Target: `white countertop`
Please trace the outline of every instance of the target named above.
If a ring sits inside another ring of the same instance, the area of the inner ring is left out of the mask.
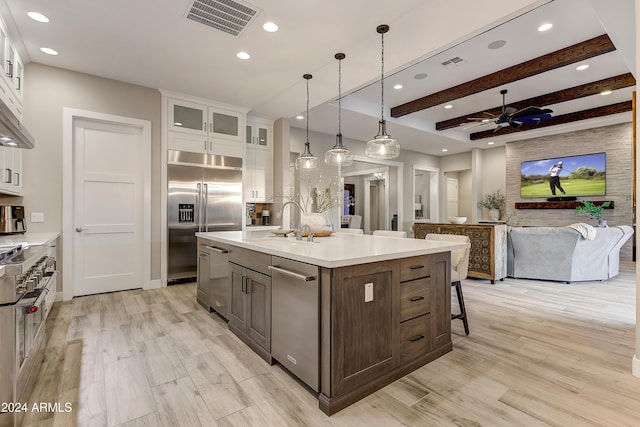
[[[20,243],[25,244],[31,246],[46,245],[52,242],[61,235],[59,232],[37,233],[33,233],[27,232],[23,234],[18,234],[4,235],[0,236],[0,244],[5,244]]]
[[[307,242],[305,237],[301,242],[292,237],[272,236],[263,236],[255,238],[247,238],[247,234],[240,231],[226,231],[222,232],[195,233],[197,237],[211,240],[311,264],[323,267],[332,268],[387,260],[436,253],[469,247],[469,244],[415,239],[339,233],[326,237],[317,237],[314,242]]]

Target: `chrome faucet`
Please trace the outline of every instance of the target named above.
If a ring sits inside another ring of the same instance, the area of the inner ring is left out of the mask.
[[[303,224],[305,225],[302,225],[299,233],[296,233],[296,239],[300,241],[302,237],[306,232],[307,236],[307,241],[313,241],[313,235],[311,232],[311,227],[307,224]]]
[[[300,222],[300,218],[301,214],[300,211],[300,207],[298,203],[293,201],[288,201],[283,204],[283,205],[281,209],[280,216],[280,218],[283,218],[283,215],[285,207],[290,204],[295,206],[298,210],[298,217]],[[299,241],[301,239],[297,238],[297,233],[301,232],[300,231],[300,223],[298,223],[298,227],[296,229],[296,237]],[[284,229],[284,224],[282,226]]]

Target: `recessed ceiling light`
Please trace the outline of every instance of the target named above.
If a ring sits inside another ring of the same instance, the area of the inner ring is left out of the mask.
[[[545,23],[538,27],[538,31],[540,32],[544,32],[547,31],[553,27],[554,26],[550,23]]]
[[[53,55],[58,55],[58,52],[55,50],[50,48],[44,47],[39,49],[46,54]]]
[[[263,29],[268,32],[274,32],[278,31],[278,25],[272,22],[267,22],[263,24]]]
[[[425,79],[428,75],[425,73],[419,73],[414,75],[414,79],[420,80]]]
[[[489,142],[486,144],[490,145],[494,145],[496,143],[492,142]]]
[[[7,145],[12,147],[16,147],[19,145],[16,142],[12,141],[10,142],[8,142]]]
[[[445,109],[449,109],[453,108],[453,105],[449,104],[448,104],[444,106]]]
[[[296,116],[296,119],[299,120],[303,120],[304,118],[304,116],[300,115]]]
[[[576,67],[576,70],[581,71],[586,69],[590,67],[589,66],[588,64],[583,64]]]
[[[180,122],[174,122],[174,126],[182,126],[184,125]]]
[[[489,49],[493,50],[501,48],[506,45],[506,41],[504,40],[497,40],[492,42],[488,45],[488,49]]]
[[[39,22],[45,23],[49,22],[49,18],[44,15],[37,12],[28,12],[27,15],[32,19]]]
[[[4,136],[5,137],[0,137],[0,140],[3,141],[11,141],[12,139],[12,138]]]
[[[399,90],[403,88],[403,85],[401,84],[396,84],[395,86],[394,84],[394,89]]]
[[[612,91],[610,90],[605,90],[600,93],[602,95],[608,95],[612,93]]]
[[[444,152],[447,152],[449,150],[445,148],[440,151]]]
[[[250,56],[247,52],[241,51],[236,54],[236,56],[240,59],[246,60],[250,58]]]

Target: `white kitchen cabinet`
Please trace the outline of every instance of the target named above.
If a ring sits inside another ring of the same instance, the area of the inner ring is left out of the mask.
[[[245,202],[254,203],[267,203],[273,194],[272,161],[271,150],[261,146],[248,145],[246,148],[245,167],[245,184],[244,186]]]
[[[226,107],[204,104],[177,99],[170,98],[168,101],[169,111],[167,129],[172,131],[195,135],[210,137],[214,142],[221,141],[227,141],[242,142],[245,136],[244,132],[246,120],[246,116],[245,112]]]
[[[14,195],[22,195],[23,184],[22,183],[22,149],[0,146],[0,165],[2,168],[0,172],[0,193]]]
[[[22,104],[24,81],[24,69],[22,60],[7,35],[6,29],[0,24],[0,97],[5,104],[9,106],[10,109],[20,121],[22,118]]]
[[[245,140],[248,145],[256,145],[266,147],[270,147],[272,140],[273,126],[273,122],[255,118],[247,117],[246,134]]]
[[[243,154],[242,146],[235,142],[218,140],[202,135],[197,135],[178,132],[168,132],[168,149],[173,150],[193,152],[197,153],[218,155],[242,158]]]

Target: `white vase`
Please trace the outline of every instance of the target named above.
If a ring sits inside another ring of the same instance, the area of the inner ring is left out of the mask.
[[[500,210],[498,209],[489,209],[488,214],[489,220],[494,221],[498,221],[500,218]]]
[[[310,228],[312,233],[318,233],[316,232],[326,231],[327,227],[325,225],[325,219],[322,213],[302,213],[301,218],[301,225],[308,225]]]
[[[599,219],[598,222],[598,227],[599,227],[603,228],[608,227],[607,222],[607,220],[603,219]]]

